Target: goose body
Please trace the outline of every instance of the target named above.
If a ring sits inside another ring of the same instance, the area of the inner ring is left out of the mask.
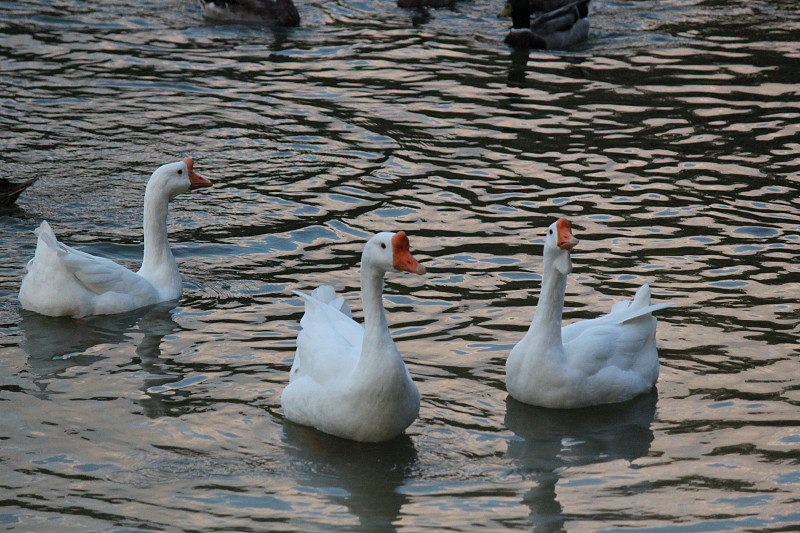
[[[199,0],[204,14],[207,18],[246,23],[257,23],[262,22],[284,26],[298,26],[300,22],[300,16],[292,0]]]
[[[19,293],[19,301],[24,309],[50,316],[83,316],[121,313],[159,302],[179,299],[182,291],[181,277],[169,246],[166,226],[168,202],[178,194],[201,187],[209,187],[211,183],[194,172],[192,159],[164,165],[154,172],[147,184],[144,203],[144,258],[139,272],[134,272],[106,258],[98,257],[72,248],[58,241],[49,224],[44,220],[36,231],[37,243],[35,255],[28,263]]]
[[[387,271],[405,271],[424,275],[425,269],[411,256],[406,234],[382,232],[372,237],[365,245],[361,263],[361,282],[364,323],[363,327],[351,318],[349,307],[343,298],[337,298],[332,287],[324,286],[315,289],[311,295],[296,292],[305,301],[305,313],[300,322],[302,329],[297,338],[297,348],[288,383],[282,394],[281,401],[286,418],[298,424],[310,426],[329,434],[356,441],[369,442],[387,441],[401,434],[417,417],[420,404],[419,393],[390,335],[382,302],[383,278]]]
[[[601,317],[574,323],[562,328],[561,322],[567,275],[571,272],[570,250],[578,242],[572,234],[569,222],[562,218],[548,228],[544,249],[542,289],[533,321],[525,337],[512,349],[506,364],[506,383],[509,394],[519,401],[538,406],[554,408],[575,408],[626,401],[651,390],[658,378],[659,364],[655,338],[657,321],[652,312],[668,307],[672,303],[650,304],[650,288],[646,284],[639,288],[632,302],[622,301],[613,305],[610,313]]]
[[[504,42],[512,46],[524,48],[558,50],[568,48],[587,39],[589,31],[588,5],[590,0],[579,0],[570,2],[550,11],[544,13],[537,17],[531,22],[530,18],[531,10],[531,5],[528,0],[509,0],[500,16],[511,16],[513,25]],[[556,3],[541,3],[543,7],[549,7]]]

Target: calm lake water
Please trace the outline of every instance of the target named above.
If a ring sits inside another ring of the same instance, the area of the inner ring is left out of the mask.
[[[800,14],[795,0],[593,0],[591,39],[568,52],[518,52],[501,43],[510,22],[495,18],[503,0],[464,0],[444,9],[400,10],[389,0],[297,0],[303,25],[290,29],[209,23],[193,0],[86,2],[33,0],[0,2],[0,177],[41,179],[11,208],[0,213],[0,530],[7,531],[622,531],[674,532],[785,531],[800,529],[800,105]],[[375,231],[404,229],[428,276],[388,275],[385,301],[393,334],[423,397],[420,417],[400,440],[378,446],[349,443],[285,422],[279,400],[291,363],[303,306],[291,292],[327,283],[348,295],[359,319],[358,263],[362,244]],[[662,370],[656,392],[626,404],[568,412],[532,408],[508,399],[503,380],[506,355],[528,327],[539,295],[542,231],[559,216],[568,216],[579,239],[566,297],[565,322],[594,317],[647,281],[656,300],[676,303],[657,317]],[[62,241],[138,269],[144,183],[156,166],[188,156],[215,187],[185,194],[172,203],[169,230],[186,288],[180,303],[112,317],[52,319],[21,311],[16,298],[24,266],[35,250],[34,227],[47,218]]]

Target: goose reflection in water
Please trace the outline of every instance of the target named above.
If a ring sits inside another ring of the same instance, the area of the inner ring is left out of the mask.
[[[358,518],[360,526],[347,530],[376,532],[397,530],[394,525],[400,516],[402,507],[408,502],[408,497],[398,490],[412,474],[417,462],[417,452],[411,440],[405,433],[390,441],[382,443],[360,443],[331,436],[310,428],[286,421],[283,425],[287,453],[296,459],[294,470],[300,483],[317,490],[332,503],[346,507],[350,514]]]
[[[507,85],[510,87],[517,87],[522,88],[527,87],[527,79],[528,63],[531,51],[527,48],[512,48],[509,56],[510,64],[507,79]]]
[[[564,467],[589,465],[618,460],[633,461],[648,454],[654,437],[651,427],[655,414],[658,395],[655,390],[648,394],[639,396],[629,402],[568,410],[547,409],[523,404],[508,396],[505,424],[517,437],[509,442],[506,455],[516,463],[523,476],[537,482],[524,496],[523,502],[531,509],[531,520],[536,532],[558,532],[564,529],[563,509],[557,498],[556,487]]]
[[[102,351],[91,349],[104,343],[113,345],[127,343],[134,334],[145,334],[135,349],[144,370],[155,373],[154,361],[160,357],[160,345],[163,337],[182,329],[173,319],[171,312],[175,304],[171,302],[120,314],[91,316],[80,319],[65,317],[50,317],[27,311],[21,311],[20,329],[24,338],[22,346],[28,357],[28,367],[40,377],[57,376],[72,366],[88,366],[104,357]]]

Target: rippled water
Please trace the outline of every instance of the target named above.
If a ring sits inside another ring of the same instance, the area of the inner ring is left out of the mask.
[[[495,17],[500,0],[464,0],[444,9],[400,10],[389,0],[297,1],[303,24],[294,29],[209,24],[193,1],[46,2],[0,2],[0,176],[41,179],[0,215],[0,528],[17,531],[442,531],[787,531],[800,527],[800,352],[798,252],[800,248],[800,17],[794,0],[593,0],[591,40],[567,53],[515,52],[501,44],[508,22]],[[278,398],[287,379],[302,306],[290,291],[328,283],[350,296],[358,316],[358,259],[364,240],[375,231],[404,229],[428,276],[389,276],[385,300],[394,337],[423,396],[420,417],[398,441],[378,446],[351,444],[284,422]],[[567,291],[565,321],[596,316],[648,281],[657,300],[676,303],[658,315],[662,370],[657,391],[627,404],[569,412],[531,408],[508,399],[503,382],[505,356],[528,326],[538,297],[542,229],[566,214],[580,241]],[[141,255],[141,203],[145,179],[158,165],[189,155],[215,187],[182,196],[172,204],[169,230],[186,286],[180,304],[111,317],[51,319],[20,311],[16,297],[24,265],[34,252],[33,228],[47,218],[63,241],[134,267]]]

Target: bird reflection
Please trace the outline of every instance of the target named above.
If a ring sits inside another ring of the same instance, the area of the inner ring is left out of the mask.
[[[133,333],[145,333],[135,353],[142,359],[142,366],[145,370],[160,356],[160,344],[163,337],[178,330],[180,326],[173,320],[171,313],[174,303],[157,305],[122,314],[92,316],[79,319],[64,317],[49,317],[26,311],[21,312],[20,329],[23,335],[22,347],[28,357],[28,367],[40,377],[48,377],[59,374],[72,366],[87,366],[103,358],[98,352],[86,354],[92,347],[103,344],[118,344],[129,341]]]
[[[573,410],[554,410],[527,405],[508,397],[505,424],[518,438],[509,442],[507,456],[515,462],[524,475],[536,481],[536,485],[524,495],[523,501],[531,510],[531,518],[536,532],[555,532],[564,530],[563,510],[557,498],[556,487],[561,471],[564,467],[601,463],[620,459],[631,461],[647,455],[654,437],[651,427],[655,414],[658,393],[654,392],[640,396],[628,402]]]
[[[526,87],[527,65],[530,54],[530,48],[512,48],[510,55],[510,59],[511,63],[509,69],[507,81],[507,85],[510,87]]]
[[[359,519],[359,526],[353,531],[390,532],[397,530],[394,525],[409,498],[397,490],[410,475],[417,461],[417,452],[410,438],[404,434],[392,441],[376,444],[351,441],[331,436],[307,427],[297,425],[287,421],[283,425],[285,441],[290,454],[300,461],[296,471],[302,483],[317,489],[334,504],[346,506],[350,513]]]

